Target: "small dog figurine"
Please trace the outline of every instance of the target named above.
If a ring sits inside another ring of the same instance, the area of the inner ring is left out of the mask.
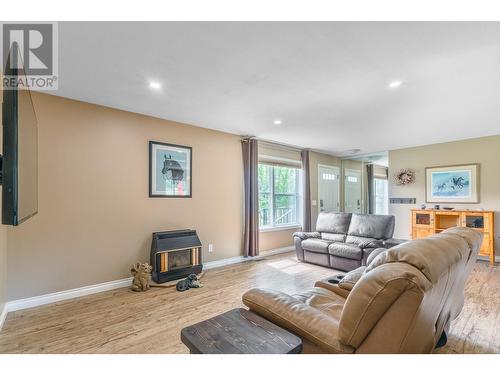
[[[201,275],[199,278],[196,274],[190,274],[187,278],[180,280],[176,285],[176,287],[177,291],[181,291],[182,292],[187,290],[191,288],[199,288],[203,287],[203,285],[199,280],[201,279]]]
[[[131,289],[137,292],[145,291],[150,289],[150,282],[152,267],[147,263],[142,263],[138,263],[134,264],[131,269],[131,273],[134,277]]]

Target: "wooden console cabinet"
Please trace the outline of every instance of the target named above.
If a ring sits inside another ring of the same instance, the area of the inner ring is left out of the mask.
[[[488,256],[493,266],[495,261],[494,238],[494,211],[451,210],[450,211],[442,210],[423,210],[413,209],[411,217],[412,221],[412,239],[423,238],[442,231],[448,228],[459,226],[472,228],[483,233],[484,237],[482,245],[479,251],[479,255],[484,256]]]

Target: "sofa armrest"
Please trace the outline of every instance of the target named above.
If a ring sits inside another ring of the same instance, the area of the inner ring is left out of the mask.
[[[381,253],[389,249],[382,247],[380,248],[374,249],[368,256],[366,262],[366,266],[369,266],[372,261]]]
[[[246,292],[242,297],[243,303],[253,311],[280,326],[293,332],[317,345],[321,348],[329,352],[340,353],[352,353],[354,348],[341,344],[338,339],[339,324],[339,320],[322,312],[306,304],[291,296],[281,292],[265,289],[258,289],[254,288]]]
[[[382,240],[372,240],[370,241],[362,242],[358,244],[358,247],[362,248],[360,249],[375,248],[384,247],[384,241]]]
[[[380,246],[388,249],[398,245],[404,243],[408,241],[408,240],[392,238],[383,241],[383,246]]]
[[[298,237],[302,240],[305,240],[311,238],[321,238],[321,234],[318,232],[295,232],[294,234],[293,232],[293,237]]]

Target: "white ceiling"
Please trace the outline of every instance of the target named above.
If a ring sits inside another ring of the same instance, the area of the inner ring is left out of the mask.
[[[343,156],[347,150],[358,149],[365,153],[495,134],[500,134],[500,23],[356,22],[185,23],[181,22],[149,23],[59,23],[59,90],[57,95],[242,135],[251,135],[287,144],[316,149]],[[148,86],[148,80],[162,82],[162,91],[153,91]],[[404,81],[398,89],[388,89],[388,84],[395,80]],[[283,120],[280,126],[272,124],[275,119]]]

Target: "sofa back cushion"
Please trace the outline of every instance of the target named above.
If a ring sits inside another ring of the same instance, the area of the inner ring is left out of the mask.
[[[346,243],[355,245],[361,248],[367,248],[371,247],[374,248],[383,247],[383,241],[372,237],[362,237],[350,235],[348,235],[345,241]]]
[[[321,232],[325,232],[337,234],[347,234],[352,215],[349,213],[327,213],[323,212],[318,215],[316,226],[316,231]]]
[[[453,296],[453,301],[449,301],[451,305],[449,309],[450,313],[450,319],[455,319],[461,311],[465,301],[465,297],[464,293],[465,289],[465,283],[476,261],[479,249],[482,243],[483,233],[463,227],[455,227],[443,231],[442,234],[456,234],[465,240],[468,244],[470,249],[470,253],[463,255],[467,257],[466,269],[456,281],[453,290],[454,298]]]
[[[382,253],[373,260],[367,268],[367,272],[388,263],[405,263],[413,266],[423,273],[428,280],[434,283],[438,281],[444,273],[448,272],[450,265],[461,262],[465,266],[470,250],[469,244],[461,237],[455,234],[445,233],[410,241]]]
[[[394,216],[390,215],[355,214],[352,214],[348,231],[348,235],[359,237],[365,237],[379,239],[387,239],[392,238],[394,230],[395,220]]]
[[[321,232],[321,238],[324,240],[338,242],[345,242],[346,238],[346,236],[345,234],[341,234],[326,232]]]

